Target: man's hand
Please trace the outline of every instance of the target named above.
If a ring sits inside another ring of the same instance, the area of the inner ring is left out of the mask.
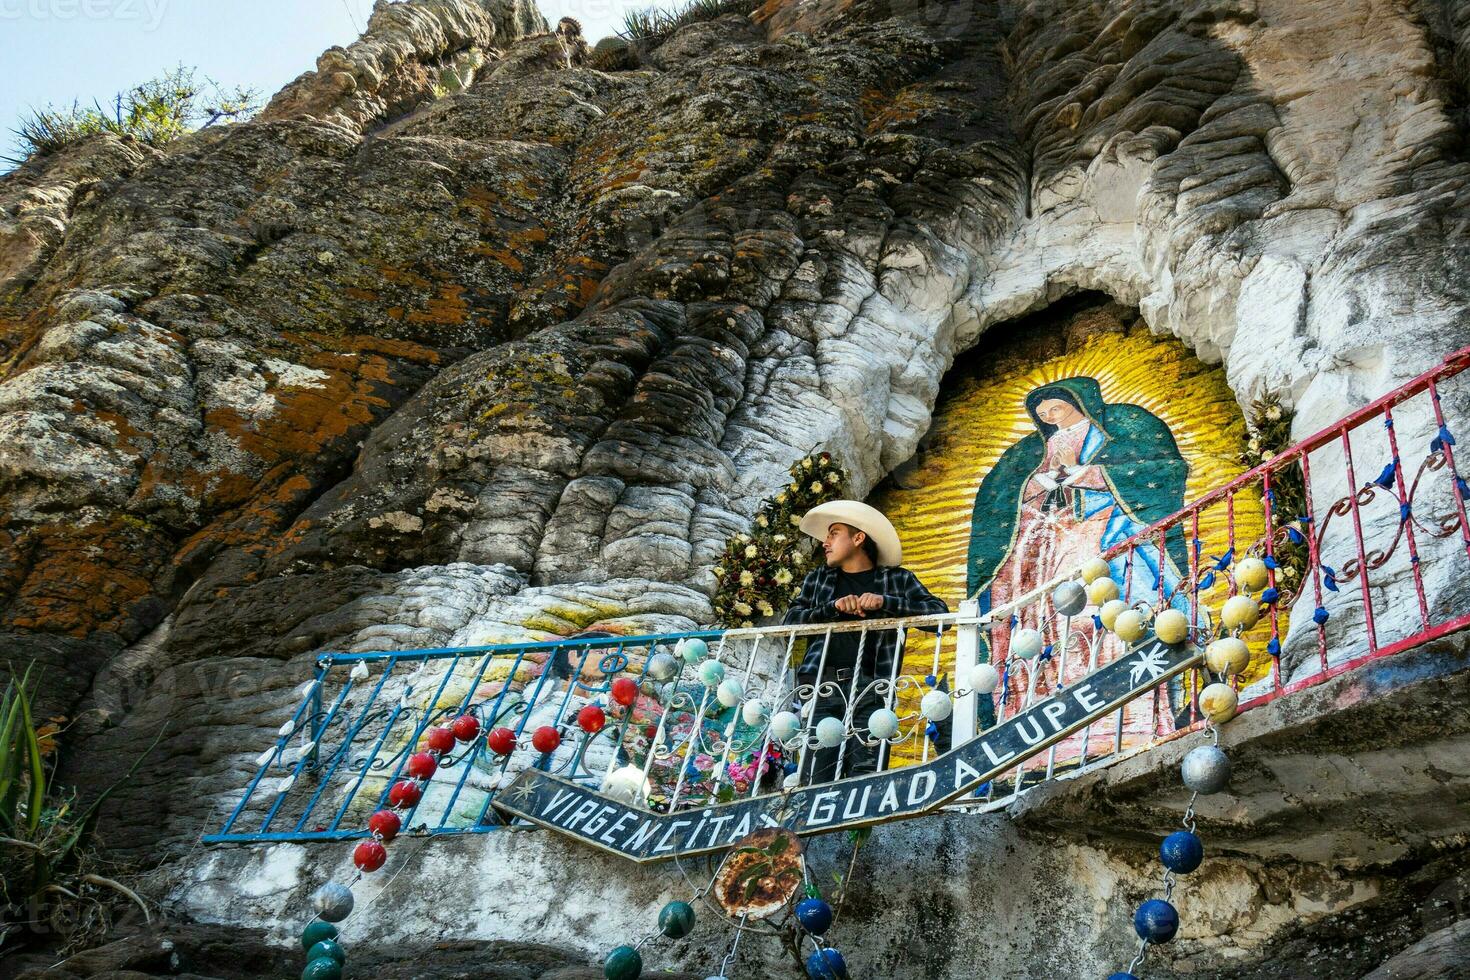
[[[835,608],[844,614],[865,617],[867,612],[878,610],[884,605],[884,597],[874,593],[867,593],[860,596],[843,596],[835,601]]]

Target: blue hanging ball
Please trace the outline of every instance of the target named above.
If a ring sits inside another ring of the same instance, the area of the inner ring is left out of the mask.
[[[1171,871],[1182,874],[1190,873],[1199,867],[1203,858],[1203,844],[1196,835],[1188,831],[1177,831],[1166,837],[1160,845],[1160,860]]]
[[[607,980],[637,980],[641,975],[643,966],[640,953],[635,947],[624,945],[616,948],[610,952],[604,964],[604,975]]]
[[[301,974],[301,980],[341,980],[343,973],[343,965],[330,957],[319,957],[309,961]]]
[[[321,941],[313,945],[307,954],[308,961],[325,957],[330,958],[341,964],[345,963],[346,956],[344,948],[332,939]]]
[[[806,961],[806,968],[810,980],[850,980],[843,956],[834,948],[821,948],[813,952]]]
[[[1157,899],[1151,899],[1141,904],[1135,913],[1134,920],[1135,931],[1140,938],[1150,943],[1162,944],[1171,941],[1178,929],[1179,920],[1177,911],[1169,902]]]
[[[1118,972],[1109,976],[1108,980],[1138,980],[1140,979],[1133,974],[1128,972]]]
[[[688,935],[693,929],[696,919],[695,909],[689,903],[681,901],[671,901],[661,911],[658,918],[659,931],[668,938],[679,939]]]
[[[811,934],[819,936],[825,935],[833,920],[833,912],[829,904],[819,898],[807,898],[797,904],[795,912],[798,921],[804,930]]]

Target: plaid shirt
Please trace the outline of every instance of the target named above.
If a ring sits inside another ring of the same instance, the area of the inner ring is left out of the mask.
[[[876,591],[884,597],[883,607],[871,614],[874,619],[933,615],[949,612],[947,604],[930,593],[912,572],[900,566],[880,566],[875,569],[877,574]],[[787,611],[782,623],[787,625],[849,621],[837,611],[834,600],[838,570],[823,564],[810,572],[803,581],[799,595]],[[898,630],[887,629],[879,631],[869,631],[864,650],[873,650],[876,676],[886,678],[892,673]],[[797,673],[801,675],[815,675],[822,656],[824,637],[819,634],[809,637],[806,651]]]

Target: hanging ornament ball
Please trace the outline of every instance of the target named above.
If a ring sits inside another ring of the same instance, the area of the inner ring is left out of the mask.
[[[353,854],[353,862],[362,872],[370,873],[380,869],[386,861],[387,854],[386,849],[381,843],[375,840],[367,840],[359,843],[355,848]]]
[[[496,756],[508,756],[516,749],[517,739],[514,730],[506,727],[497,727],[488,733],[486,738],[487,746]]]
[[[458,717],[451,723],[451,729],[455,738],[461,742],[469,742],[474,740],[479,734],[481,726],[477,718],[472,715],[465,714]]]
[[[708,645],[704,640],[697,638],[686,638],[679,641],[675,648],[675,653],[688,664],[694,664],[705,658],[708,654]]]
[[[1052,593],[1052,601],[1057,612],[1064,616],[1071,616],[1079,613],[1087,606],[1087,593],[1082,585],[1074,581],[1067,581],[1058,586]]]
[[[1117,616],[1114,622],[1113,630],[1117,637],[1127,643],[1134,643],[1143,639],[1147,632],[1147,625],[1141,612],[1134,609],[1128,609]]]
[[[384,843],[390,842],[395,839],[401,828],[401,819],[395,811],[385,809],[377,811],[370,816],[368,822],[368,830],[381,838]]]
[[[1031,628],[1020,628],[1012,631],[1009,649],[1011,653],[1023,659],[1030,660],[1036,658],[1042,651],[1044,647],[1044,637],[1038,630]]]
[[[426,750],[442,754],[451,752],[455,745],[455,737],[453,732],[449,727],[437,726],[426,731],[423,745]]]
[[[318,887],[311,895],[311,903],[323,923],[312,923],[326,927],[319,934],[313,933],[310,924],[303,934],[303,945],[307,948],[324,938],[336,938],[337,929],[329,924],[344,920],[352,911],[354,906],[354,896],[349,887],[336,882],[328,882]],[[309,938],[313,938],[311,943],[305,942]],[[329,928],[330,934],[325,933]]]
[[[665,905],[658,917],[658,926],[661,933],[666,937],[673,939],[679,939],[688,935],[695,925],[696,915],[692,905],[683,901],[673,901]]]
[[[888,740],[896,735],[899,729],[899,718],[895,712],[886,708],[876,709],[869,717],[868,724],[869,731],[873,738]]]
[[[807,976],[813,980],[850,980],[843,956],[835,949],[828,947],[815,950],[806,961]]]
[[[1187,788],[1200,794],[1207,795],[1221,791],[1228,784],[1231,772],[1231,765],[1229,759],[1223,751],[1214,745],[1198,746],[1185,755],[1181,768],[1181,777]]]
[[[1229,721],[1235,716],[1238,704],[1238,694],[1227,684],[1218,682],[1207,685],[1199,694],[1199,709],[1212,721],[1219,724]]]
[[[797,904],[795,911],[796,917],[802,928],[809,933],[816,936],[824,936],[833,923],[833,910],[827,902],[818,898],[806,898]]]
[[[1114,630],[1117,617],[1129,609],[1129,605],[1120,599],[1113,599],[1105,603],[1099,611],[1098,616],[1104,628],[1110,630]]]
[[[329,957],[320,957],[308,961],[301,974],[302,980],[341,980],[343,972],[342,964]]]
[[[791,740],[801,728],[800,720],[795,713],[788,711],[782,711],[775,714],[771,721],[771,735],[779,742],[785,743]]]
[[[922,697],[920,705],[921,713],[925,719],[936,722],[944,721],[952,714],[953,704],[947,692],[931,690]]]
[[[596,705],[587,705],[578,712],[577,723],[584,731],[590,734],[595,734],[601,731],[606,723],[606,715],[602,708]]]
[[[699,665],[698,672],[700,679],[707,687],[716,688],[725,679],[725,666],[716,660],[706,660]]]
[[[655,653],[648,661],[646,667],[647,674],[657,681],[664,682],[674,678],[679,668],[678,662],[673,657],[666,653]]]
[[[635,702],[638,692],[637,683],[630,678],[620,677],[611,682],[610,695],[613,701],[620,705],[629,706]]]
[[[1224,637],[1211,641],[1206,650],[1206,660],[1208,668],[1214,673],[1228,676],[1238,674],[1245,670],[1249,662],[1249,650],[1244,641],[1236,637]]]
[[[989,663],[980,663],[971,668],[968,678],[970,688],[978,694],[992,694],[999,685],[999,675],[995,668]]]
[[[1198,836],[1188,831],[1180,830],[1169,835],[1160,843],[1160,860],[1170,871],[1181,874],[1191,873],[1199,867],[1203,859],[1203,846]]]
[[[764,725],[769,715],[769,710],[766,704],[758,699],[745,702],[740,713],[745,724],[754,727],[760,727]]]
[[[416,783],[410,780],[404,780],[394,784],[389,793],[389,804],[396,808],[414,807],[422,797],[421,787]]]
[[[557,729],[551,726],[541,726],[533,733],[532,740],[533,747],[537,752],[547,753],[555,751],[560,745],[561,737]]]
[[[1107,980],[1140,980],[1137,976],[1128,972],[1118,972],[1109,976]]]
[[[314,920],[307,925],[302,932],[301,941],[303,949],[310,949],[323,940],[335,940],[338,935],[338,929],[330,921]],[[315,901],[315,893],[312,900]]]
[[[1119,597],[1120,591],[1116,582],[1110,577],[1099,577],[1091,582],[1087,587],[1087,595],[1090,605],[1099,606]]]
[[[1221,612],[1221,620],[1227,629],[1243,628],[1248,629],[1254,626],[1259,618],[1259,602],[1250,596],[1241,594],[1231,597],[1225,602]]]
[[[342,946],[334,940],[327,939],[318,942],[311,947],[307,954],[308,961],[325,957],[335,960],[339,964],[345,963],[346,953]]]
[[[417,779],[430,779],[437,769],[437,762],[435,756],[427,752],[421,752],[411,755],[407,761],[405,769],[408,776]]]
[[[1173,645],[1181,643],[1187,638],[1189,630],[1189,623],[1188,618],[1184,612],[1173,608],[1164,610],[1155,617],[1153,625],[1154,632],[1158,639],[1166,644]]]
[[[1083,565],[1080,571],[1080,576],[1083,582],[1089,585],[1095,581],[1109,575],[1110,571],[1109,563],[1099,556],[1090,559]]]
[[[1150,943],[1160,944],[1168,942],[1173,939],[1178,929],[1179,921],[1177,911],[1169,902],[1158,899],[1150,899],[1141,904],[1135,913],[1134,920],[1135,931],[1140,938]]]
[[[739,704],[744,694],[744,685],[739,679],[729,678],[719,683],[716,693],[717,699],[722,706],[733,707]]]
[[[643,965],[640,953],[634,947],[625,945],[615,948],[608,956],[604,965],[604,975],[607,980],[637,980],[641,975]]]
[[[640,767],[630,764],[614,770],[606,778],[603,789],[606,794],[622,802],[631,804],[639,802],[645,788],[644,774]]]
[[[842,742],[845,732],[845,726],[841,719],[834,717],[824,717],[817,722],[816,729],[816,737],[819,745],[826,748],[835,748]]]
[[[1241,589],[1251,592],[1258,592],[1266,586],[1268,581],[1268,570],[1264,561],[1255,557],[1247,557],[1238,562],[1235,567],[1234,577],[1237,584]]]

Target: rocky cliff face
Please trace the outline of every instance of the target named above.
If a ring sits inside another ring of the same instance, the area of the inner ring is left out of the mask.
[[[1294,404],[1303,434],[1407,378],[1470,339],[1465,93],[1470,4],[1422,0],[1385,6],[1361,0],[955,0],[772,0],[755,12],[690,25],[622,71],[581,66],[523,0],[412,0],[378,6],[365,36],[283,90],[256,122],[197,134],[166,153],[104,137],[31,162],[0,180],[0,636],[8,660],[43,664],[48,708],[79,719],[66,744],[67,775],[95,789],[163,734],[138,776],[120,787],[104,814],[104,839],[120,855],[179,855],[228,803],[266,734],[282,722],[315,651],[484,642],[608,625],[666,629],[708,620],[712,557],[798,457],[817,445],[837,453],[862,493],[914,453],[948,365],[992,327],[1082,288],[1106,293],[1224,367],[1240,400],[1269,391]]]

